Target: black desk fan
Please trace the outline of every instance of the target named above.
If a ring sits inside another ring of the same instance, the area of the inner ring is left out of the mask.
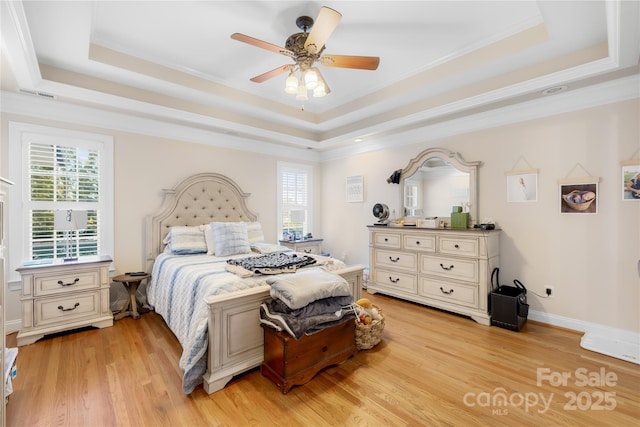
[[[388,221],[389,213],[388,207],[386,204],[378,203],[374,205],[373,209],[373,213],[374,217],[378,218],[378,223],[374,224],[377,225],[387,225]]]

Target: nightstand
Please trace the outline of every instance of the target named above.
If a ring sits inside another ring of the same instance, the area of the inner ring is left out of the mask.
[[[17,269],[22,278],[21,300],[22,308],[22,327],[17,336],[17,345],[21,346],[33,343],[48,334],[90,326],[101,328],[113,326],[113,317],[110,307],[110,289],[109,266],[112,260],[107,256],[95,256],[93,257],[84,257],[78,261],[68,262],[55,261],[49,264],[26,265]]]
[[[119,320],[127,316],[131,316],[137,320],[140,316],[138,309],[139,304],[136,298],[136,293],[141,281],[149,278],[150,274],[138,275],[122,274],[111,279],[115,282],[119,282],[123,284],[127,290],[129,295],[129,299],[118,313],[114,315],[115,320]]]
[[[324,239],[314,238],[309,239],[295,240],[280,240],[279,243],[284,246],[291,248],[294,251],[320,255],[321,253],[321,245]]]

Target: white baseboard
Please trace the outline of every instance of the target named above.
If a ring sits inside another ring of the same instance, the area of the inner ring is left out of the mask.
[[[5,322],[5,335],[19,331],[21,327],[21,320],[19,319],[17,320],[13,320]]]
[[[530,309],[528,318],[532,320],[582,332],[584,333],[580,344],[582,348],[634,363],[640,364],[640,332],[633,331],[610,327],[598,324],[550,314]]]

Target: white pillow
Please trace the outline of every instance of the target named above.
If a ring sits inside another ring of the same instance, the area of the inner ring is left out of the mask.
[[[211,223],[209,224],[204,225],[204,232],[205,240],[207,247],[207,255],[215,255],[215,241],[213,233],[213,229]]]
[[[250,243],[251,248],[253,252],[256,252],[262,254],[266,254],[274,252],[290,252],[293,250],[288,247],[276,244],[272,244],[263,242],[258,242],[254,243]]]
[[[248,222],[247,225],[248,238],[250,243],[259,243],[265,241],[264,234],[260,222]]]
[[[202,226],[173,226],[163,241],[163,242],[171,247],[171,253],[181,255],[188,254],[207,253],[207,247]]]
[[[215,256],[220,257],[238,254],[251,253],[247,230],[247,224],[243,222],[212,222],[213,235],[215,242]]]

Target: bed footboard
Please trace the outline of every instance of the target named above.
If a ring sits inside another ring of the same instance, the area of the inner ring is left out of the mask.
[[[255,288],[209,298],[206,302],[209,306],[208,335],[208,357],[207,370],[203,378],[203,385],[206,392],[210,394],[223,388],[234,376],[258,366],[262,363],[264,338],[262,329],[258,320],[260,304],[268,299],[270,287],[266,285]],[[361,297],[361,293],[364,266],[351,266],[334,272],[345,278],[351,286],[355,301]]]

